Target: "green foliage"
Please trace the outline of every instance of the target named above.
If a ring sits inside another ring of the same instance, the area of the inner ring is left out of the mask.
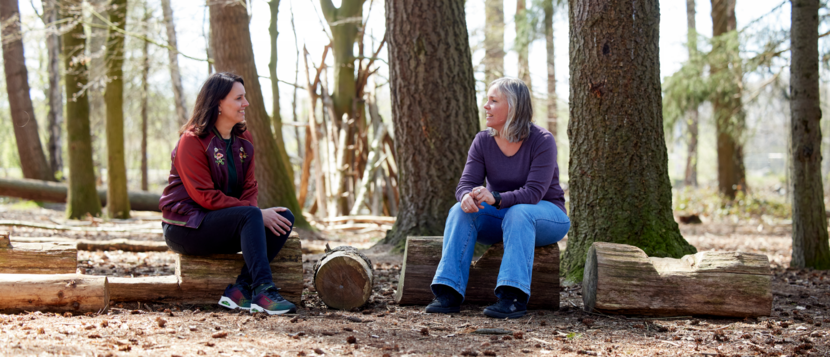
[[[575,340],[581,338],[583,335],[581,333],[571,332],[566,335],[567,340],[568,339],[571,340]]]
[[[783,197],[776,193],[755,193],[745,194],[739,191],[736,196],[735,200],[729,200],[718,194],[716,187],[709,187],[693,188],[687,187],[681,190],[674,190],[673,209],[676,213],[701,215],[719,219],[730,217],[741,220],[766,217],[781,219],[788,219],[792,217],[792,207]]]

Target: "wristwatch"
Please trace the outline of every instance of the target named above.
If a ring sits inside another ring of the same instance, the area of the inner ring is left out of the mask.
[[[493,196],[495,201],[493,207],[500,209],[501,199],[500,193],[495,191],[493,191],[491,192]]]

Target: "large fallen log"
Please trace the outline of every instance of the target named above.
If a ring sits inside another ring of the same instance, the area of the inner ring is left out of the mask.
[[[314,266],[313,282],[319,296],[327,306],[342,310],[348,310],[364,305],[368,300],[371,294],[373,285],[373,270],[371,261],[366,257],[358,252],[356,248],[348,246],[341,246],[328,251]]]
[[[771,314],[772,305],[771,276],[768,259],[765,255],[739,252],[702,252],[677,259],[648,257],[641,249],[630,245],[595,242],[589,250],[584,271],[582,291],[585,310],[613,314],[628,314],[662,316],[710,315],[716,316],[745,317],[767,316]]]
[[[0,178],[0,196],[5,196],[14,197],[37,201],[65,203],[67,196],[67,184],[29,179],[18,179]],[[159,206],[160,195],[153,193],[141,191],[131,191],[128,193],[130,202],[131,209],[141,211],[159,211]],[[102,206],[106,206],[106,189],[98,189],[98,195],[101,202]]]
[[[206,256],[177,255],[176,262],[176,274],[179,279],[179,285],[182,291],[186,292],[180,301],[195,304],[211,304],[217,302],[228,284],[234,283],[244,263],[242,254],[219,254]],[[292,233],[282,249],[270,265],[274,282],[277,287],[281,289],[280,294],[286,299],[296,304],[300,304],[303,287],[303,275],[301,243],[296,233]]]
[[[109,282],[110,300],[114,302],[140,301],[141,302],[149,301],[160,302],[190,302],[185,300],[186,296],[180,287],[178,278],[174,275],[169,276],[147,277],[134,278],[124,277],[117,277],[109,278]],[[214,300],[218,301],[220,294]]]
[[[48,243],[11,243],[8,232],[0,232],[0,274],[71,274],[76,272],[77,266],[77,250],[74,244]]]
[[[78,313],[106,311],[109,305],[108,282],[106,277],[89,276],[74,274],[44,275],[32,274],[0,274],[0,310],[4,313],[17,313],[27,311],[67,312]]]
[[[429,303],[434,297],[430,288],[431,283],[441,258],[443,237],[408,237],[404,255],[404,262],[402,267],[395,299],[400,305],[424,305]],[[559,249],[557,244],[535,248],[531,285],[531,297],[528,303],[528,308],[557,310],[559,306]],[[494,292],[504,250],[503,244],[494,244],[478,260],[472,263],[464,302],[488,304],[497,302]]]
[[[75,245],[76,249],[80,251],[117,251],[142,252],[164,252],[170,250],[165,242],[157,241],[141,241],[124,239],[102,240],[80,240],[57,237],[13,237],[11,239],[13,244],[26,243],[54,243],[71,245]]]

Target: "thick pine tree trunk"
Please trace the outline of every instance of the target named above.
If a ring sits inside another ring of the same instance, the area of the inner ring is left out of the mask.
[[[544,20],[546,44],[547,68],[547,128],[556,138],[558,121],[556,88],[555,69],[554,42],[553,19],[554,13],[553,0],[543,0]]]
[[[715,93],[713,103],[713,110],[715,118],[717,135],[718,179],[719,192],[728,198],[733,199],[738,191],[746,191],[746,176],[743,161],[743,149],[740,141],[743,131],[744,123],[740,84],[742,76],[742,70],[740,64],[717,63],[712,65],[710,70],[713,77],[720,71],[731,71],[725,76],[720,90]],[[735,36],[736,25],[735,6],[735,0],[711,0],[712,9],[713,37],[722,36],[720,41],[716,41],[712,52],[719,52],[730,61],[737,60],[738,50],[736,41],[727,41],[725,36]]]
[[[697,154],[698,132],[699,113],[697,108],[692,108],[687,112],[688,118],[687,120],[688,126],[687,158],[684,179],[684,185],[697,187]],[[695,0],[686,0],[687,14],[687,45],[690,61],[698,57],[697,46],[697,37],[695,15]]]
[[[176,113],[181,125],[188,121],[186,102],[184,96],[182,82],[178,62],[177,39],[172,9],[170,0],[161,0],[164,21],[166,26],[166,32],[169,46],[171,47],[168,51],[169,67],[171,75],[171,85],[173,89]]]
[[[517,6],[514,20],[516,32],[516,49],[518,56],[518,78],[522,80],[528,87],[532,91],[531,79],[530,75],[529,62],[530,29],[530,25],[526,8],[525,0],[517,0]]]
[[[590,2],[572,0],[569,5],[570,33],[570,117],[568,129],[571,145],[569,172],[570,180],[570,213],[572,224],[561,267],[568,280],[581,281],[587,252],[593,242],[601,241],[633,245],[643,249],[649,256],[677,257],[696,252],[681,236],[671,210],[671,187],[668,175],[667,151],[663,132],[658,40],[659,34],[659,4],[657,0],[610,0],[602,7],[592,7]]]
[[[68,149],[69,169],[68,181],[69,189],[66,210],[68,218],[84,218],[87,213],[97,217],[101,212],[101,204],[97,194],[94,168],[92,158],[92,147],[90,131],[90,111],[88,93],[85,89],[88,81],[88,71],[85,60],[85,38],[82,20],[82,0],[66,0],[61,3],[62,18],[68,22],[67,29],[62,38],[64,66],[66,72],[64,80],[67,94],[66,117],[66,125]]]
[[[22,171],[25,178],[45,180],[55,180],[51,167],[46,159],[38,133],[38,126],[34,116],[34,111],[30,95],[30,88],[28,82],[28,73],[25,64],[18,0],[1,0],[0,5],[0,19],[2,26],[0,33],[2,40],[3,62],[9,103],[13,125]]]
[[[399,171],[400,205],[394,229],[385,241],[402,249],[407,236],[427,236],[442,235],[448,211],[456,201],[454,193],[464,166],[469,146],[478,129],[476,95],[463,0],[440,1],[434,0],[425,2],[386,1],[386,23],[390,69],[390,85],[395,135],[396,161]]]
[[[823,186],[821,176],[821,119],[818,54],[819,0],[793,0],[791,36],[792,60],[790,70],[792,151],[793,205],[793,248],[791,266],[801,268],[830,269],[830,248],[828,244],[827,221],[823,199]]]
[[[284,143],[275,141],[270,123],[270,119],[266,111],[254,59],[251,39],[248,23],[248,15],[245,3],[238,0],[223,0],[210,2],[210,25],[213,30],[211,38],[216,71],[234,73],[243,77],[250,106],[246,110],[247,126],[253,136],[256,153],[256,178],[259,184],[259,193],[258,198],[260,207],[284,206],[290,209],[296,216],[295,227],[309,229],[310,226],[303,216],[301,208],[296,197],[293,179],[285,169],[286,165],[279,153],[278,145],[284,146]]]
[[[106,57],[107,69],[107,82],[105,96],[107,117],[106,122],[107,160],[107,213],[110,218],[126,219],[130,217],[130,204],[127,189],[127,179],[124,146],[123,78],[124,46],[124,35],[116,30],[109,28]],[[112,0],[108,13],[110,22],[123,31],[126,27],[127,0]]]
[[[49,104],[49,110],[47,115],[47,119],[49,131],[49,136],[47,144],[47,150],[49,153],[49,162],[53,175],[57,177],[63,170],[62,143],[62,127],[64,119],[63,114],[63,97],[61,85],[60,62],[60,53],[61,49],[60,35],[55,24],[59,17],[57,0],[43,0],[44,10],[43,20],[48,29],[46,36],[47,56],[47,70],[49,78],[49,86],[46,94]]]
[[[269,4],[271,16],[269,30],[271,42],[271,47],[269,69],[271,81],[272,97],[272,120],[275,137],[278,143],[284,143],[282,128],[282,123],[280,109],[280,98],[277,71],[277,67],[278,53],[277,48],[278,30],[277,25],[278,11],[280,0],[270,0]],[[294,178],[293,168],[284,145],[278,145],[279,151],[290,177]]]
[[[485,50],[484,65],[485,81],[487,85],[496,79],[504,76],[504,29],[505,25],[504,20],[504,0],[485,0],[485,38],[484,42]]]

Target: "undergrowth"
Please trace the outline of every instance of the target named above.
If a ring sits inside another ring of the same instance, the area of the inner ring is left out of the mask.
[[[717,188],[708,186],[699,188],[687,187],[680,189],[673,189],[673,211],[680,215],[695,215],[718,219],[730,217],[740,219],[761,218],[765,217],[779,219],[792,219],[792,207],[785,196],[773,190],[767,190],[761,189],[747,193],[739,192],[734,200],[730,200],[718,193]]]

